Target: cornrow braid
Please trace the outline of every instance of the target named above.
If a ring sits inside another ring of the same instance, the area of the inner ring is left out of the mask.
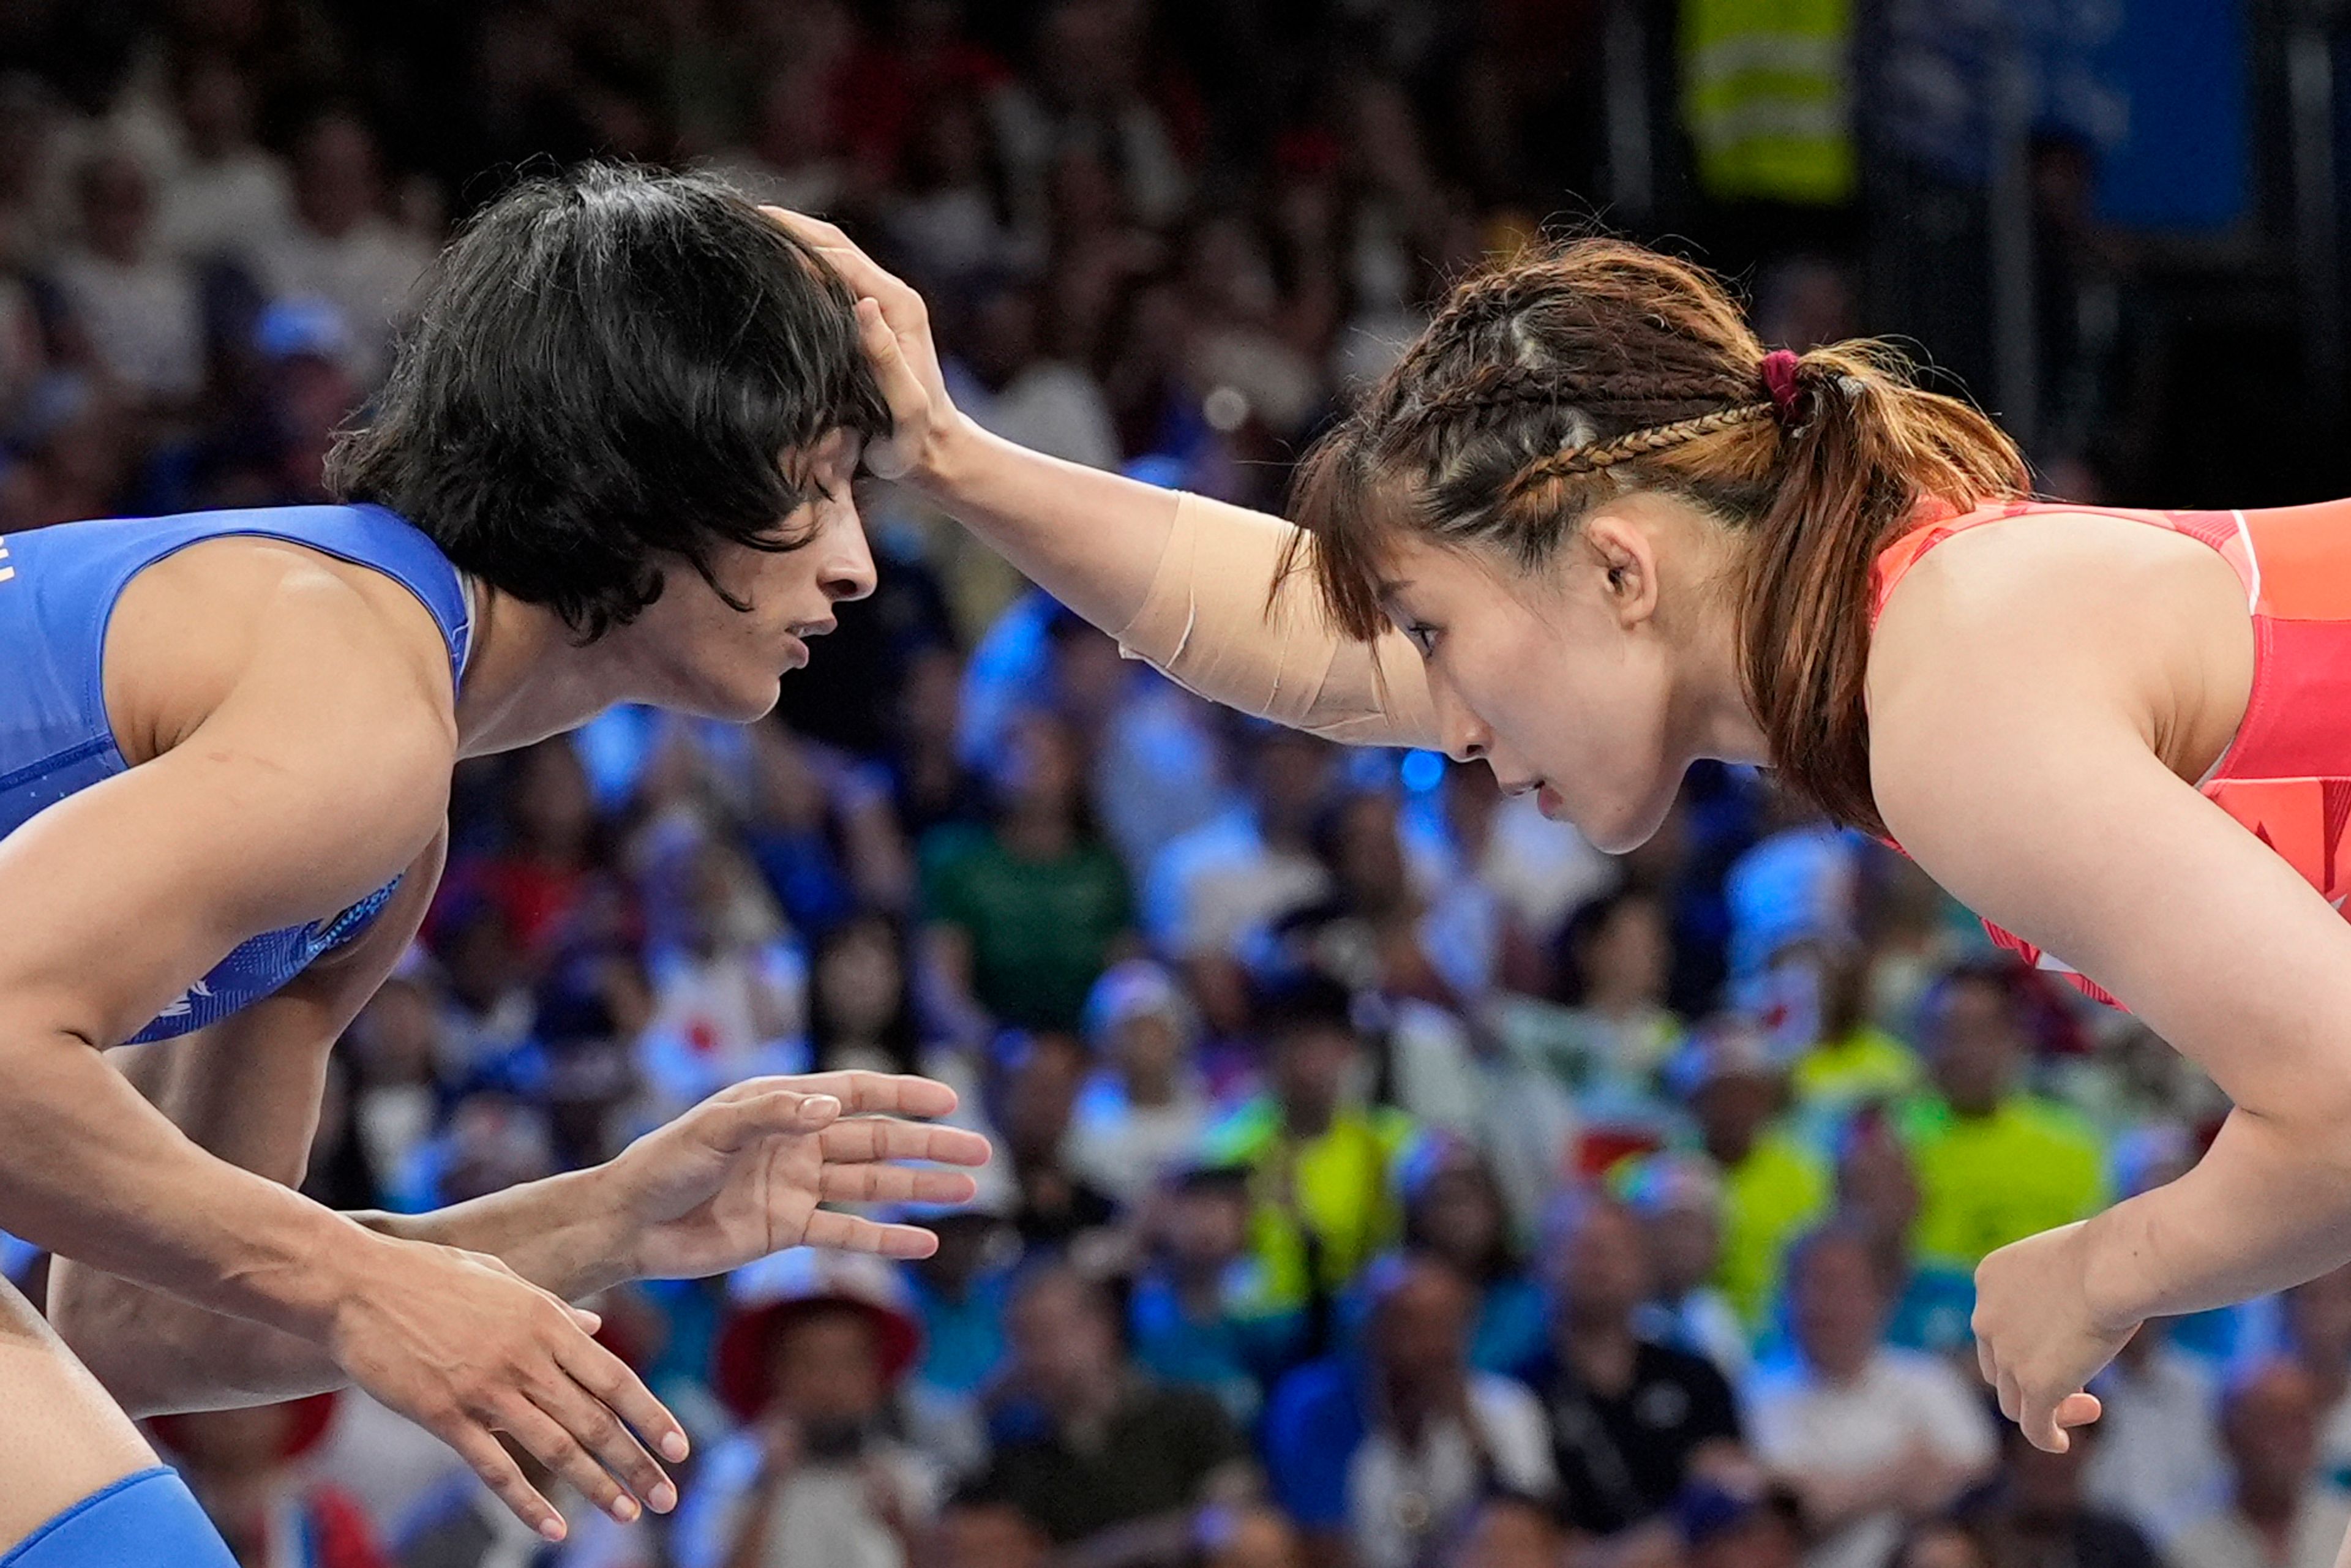
[[[1511,479],[1505,491],[1506,498],[1514,501],[1540,484],[1605,470],[1613,465],[1775,414],[1775,404],[1767,402],[1737,405],[1660,425],[1633,430],[1612,439],[1562,449],[1534,460]]]
[[[1476,417],[1504,409],[1568,403],[1581,405],[1614,403],[1628,401],[1675,402],[1708,401],[1722,396],[1726,389],[1720,377],[1662,381],[1653,374],[1584,375],[1516,362],[1480,368],[1452,386],[1422,395],[1417,408],[1405,416],[1415,435],[1423,435],[1457,417]]]

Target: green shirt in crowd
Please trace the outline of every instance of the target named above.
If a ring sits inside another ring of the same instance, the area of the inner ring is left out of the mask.
[[[2058,1103],[2036,1095],[2016,1093],[1982,1116],[1961,1116],[1941,1096],[1922,1095],[1904,1106],[1898,1122],[1917,1170],[1923,1205],[1912,1237],[1920,1262],[1970,1270],[1991,1251],[2030,1235],[2086,1218],[2108,1202],[2105,1143],[2089,1122]]]
[[[1014,855],[991,829],[955,825],[935,831],[921,846],[922,901],[928,918],[962,930],[971,946],[974,994],[994,1017],[1008,1024],[1032,1029],[1075,1030],[1089,989],[1107,966],[1113,943],[1135,924],[1132,894],[1123,867],[1112,851],[1099,842],[1081,843],[1054,859],[1038,860]]]

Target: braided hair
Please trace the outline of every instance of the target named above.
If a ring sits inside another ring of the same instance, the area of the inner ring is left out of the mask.
[[[1550,559],[1596,505],[1635,489],[1671,493],[1750,539],[1736,595],[1742,678],[1782,783],[1841,821],[1883,832],[1870,790],[1863,685],[1870,625],[1870,575],[1876,556],[1930,497],[1961,509],[2028,490],[2025,465],[2012,443],[1972,406],[1915,386],[1900,355],[1871,340],[1769,356],[1723,283],[1698,266],[1623,241],[1587,237],[1525,252],[1459,284],[1421,335],[1352,415],[1322,439],[1301,467],[1294,509],[1305,527],[1289,565],[1311,570],[1334,624],[1367,641],[1387,626],[1379,594],[1383,560],[1400,532],[1452,547],[1484,546],[1529,570]]]

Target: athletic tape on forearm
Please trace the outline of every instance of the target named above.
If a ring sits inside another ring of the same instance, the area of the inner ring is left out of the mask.
[[[1294,527],[1277,517],[1186,494],[1178,506],[1165,549],[1143,607],[1117,636],[1123,653],[1146,662],[1203,697],[1335,741],[1359,745],[1435,747],[1437,730],[1419,656],[1401,633],[1388,632],[1368,646],[1343,638],[1329,627],[1309,575],[1302,570],[1283,584],[1269,612],[1268,593]]]

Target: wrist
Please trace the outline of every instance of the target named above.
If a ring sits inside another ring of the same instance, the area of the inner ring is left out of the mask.
[[[944,508],[953,511],[968,492],[975,470],[983,463],[987,434],[961,411],[950,408],[933,424],[914,465],[905,476],[907,482]]]
[[[2139,1326],[2154,1309],[2137,1297],[2135,1283],[2137,1247],[2129,1238],[2137,1229],[2133,1203],[2126,1202],[2081,1222],[2079,1239],[2085,1306],[2093,1327],[2102,1333],[2121,1333]]]
[[[519,1270],[535,1282],[567,1300],[576,1300],[641,1275],[639,1247],[642,1229],[626,1197],[624,1176],[616,1159],[600,1166],[561,1174],[532,1184],[539,1242],[531,1248],[537,1268]]]

